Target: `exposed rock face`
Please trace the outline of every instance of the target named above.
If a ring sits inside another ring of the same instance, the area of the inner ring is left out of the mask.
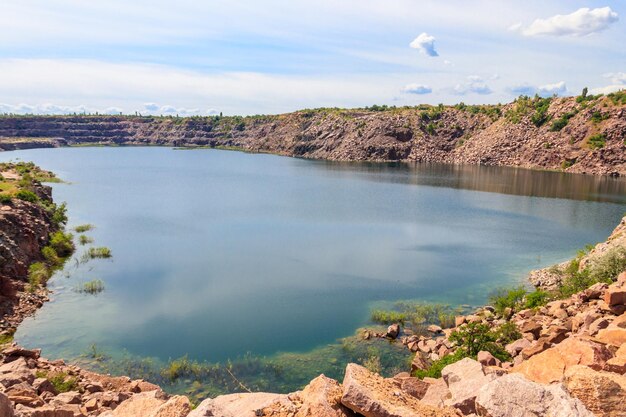
[[[623,105],[616,105],[606,98],[586,103],[585,109],[572,98],[559,98],[551,101],[548,113],[554,120],[575,109],[579,110],[563,130],[556,132],[550,130],[551,122],[537,128],[526,114],[517,125],[503,117],[451,107],[441,110],[399,109],[387,112],[356,110],[335,111],[331,110],[304,111],[274,116],[253,117],[236,120],[208,118],[191,118],[185,119],[115,116],[95,116],[3,117],[0,121],[0,137],[34,137],[32,143],[5,143],[4,148],[31,147],[43,142],[39,138],[63,138],[45,141],[41,146],[52,146],[56,143],[92,143],[184,146],[188,145],[233,146],[248,150],[312,158],[338,160],[405,161],[476,164],[561,169],[564,163],[568,165],[567,171],[600,174],[618,173],[626,174],[623,139],[626,133],[626,123]],[[587,145],[587,138],[596,133],[604,134],[606,141],[601,149],[593,149]],[[594,112],[600,112],[604,119],[596,124],[590,121]],[[502,115],[514,108],[516,104],[508,104],[500,109]]]
[[[444,403],[458,409],[465,415],[470,414],[475,412],[475,399],[479,389],[495,379],[497,375],[491,374],[485,374],[483,371],[483,366],[478,362],[469,358],[466,358],[453,364],[446,366],[442,371],[442,376],[447,385],[452,397]]]
[[[281,394],[259,393],[242,393],[219,396],[213,399],[208,399],[204,401],[194,410],[187,417],[207,417],[211,416],[230,417],[250,417],[263,416],[263,409],[271,407],[276,407],[278,403],[285,407],[290,407],[290,402],[288,396]]]
[[[540,417],[544,416],[559,417],[592,417],[593,415],[579,400],[571,398],[561,385],[553,385],[547,386],[532,382],[517,374],[510,374],[497,379],[479,389],[476,399],[476,411],[479,416],[492,417]]]
[[[518,372],[522,374],[527,378],[533,381],[547,384],[562,381],[566,369],[575,365],[587,365],[598,369],[602,369],[607,361],[612,357],[611,353],[604,345],[588,340],[571,337],[561,343],[543,352],[532,357],[513,369],[513,372]]]
[[[393,383],[379,376],[356,364],[348,364],[343,383],[344,389],[342,399],[342,403],[353,411],[366,417],[416,417],[455,416],[459,415],[453,409],[445,408],[439,409],[422,403],[412,396],[405,393],[395,387]]]
[[[569,392],[583,402],[587,408],[598,416],[607,417],[614,417],[626,415],[626,376],[608,372],[596,371],[588,367],[579,365],[569,368],[565,374],[565,384]]]

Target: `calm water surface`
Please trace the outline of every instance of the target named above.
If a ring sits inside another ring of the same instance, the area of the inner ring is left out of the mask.
[[[95,342],[100,348],[163,359],[183,356],[216,362],[250,353],[268,356],[281,351],[305,351],[353,333],[356,328],[367,324],[371,305],[382,300],[415,299],[475,305],[483,302],[492,288],[521,281],[530,270],[564,260],[586,244],[604,240],[626,210],[626,181],[519,169],[422,165],[344,164],[214,150],[187,151],[139,148],[63,148],[0,153],[0,160],[32,160],[69,183],[53,185],[55,201],[67,201],[71,226],[92,222],[97,228],[87,233],[99,245],[111,247],[113,260],[100,260],[76,267],[72,260],[51,282],[52,300],[19,328],[15,338],[24,345],[43,348],[48,357],[76,358]],[[96,297],[75,292],[77,284],[96,278],[104,280],[107,289]]]

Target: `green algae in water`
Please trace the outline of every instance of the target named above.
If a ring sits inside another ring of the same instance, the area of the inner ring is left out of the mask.
[[[341,382],[347,363],[358,363],[366,366],[373,363],[381,367],[375,370],[388,377],[410,369],[411,354],[401,343],[380,339],[363,340],[361,328],[352,336],[341,339],[336,343],[324,346],[302,353],[279,353],[270,357],[258,356],[250,354],[225,363],[202,362],[190,359],[186,356],[165,362],[152,358],[141,358],[127,353],[111,357],[94,346],[78,361],[79,365],[95,371],[146,379],[161,386],[170,393],[187,395],[196,401],[219,395],[245,391],[289,393],[301,389],[320,373]]]

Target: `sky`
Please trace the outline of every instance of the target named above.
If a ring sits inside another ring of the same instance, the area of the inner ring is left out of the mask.
[[[519,95],[576,95],[586,86],[594,93],[605,93],[626,87],[626,1],[528,0],[260,0],[133,0],[3,0],[0,5],[0,113],[27,113],[52,114],[80,112],[200,115],[273,114],[318,107],[362,107],[380,103],[395,106],[464,102],[470,104],[507,102]]]

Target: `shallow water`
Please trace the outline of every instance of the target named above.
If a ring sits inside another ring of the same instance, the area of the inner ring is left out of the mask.
[[[48,284],[55,294],[34,318],[26,320],[15,335],[20,344],[43,348],[46,357],[78,358],[93,344],[107,351],[165,360],[185,355],[198,360],[221,362],[247,354],[271,356],[279,352],[305,352],[352,334],[356,328],[367,324],[371,306],[385,300],[416,299],[458,304],[480,305],[494,287],[520,282],[530,270],[572,257],[577,249],[606,238],[626,210],[626,180],[506,168],[389,164],[337,163],[217,150],[184,151],[158,147],[138,148],[76,148],[44,149],[0,153],[0,160],[27,159],[55,172],[68,184],[53,184],[55,202],[67,201],[71,227],[88,222],[97,227],[88,233],[97,246],[108,246],[113,252],[112,260],[96,260],[77,267],[73,260]],[[95,278],[103,279],[106,290],[97,296],[76,293],[76,285]]]

